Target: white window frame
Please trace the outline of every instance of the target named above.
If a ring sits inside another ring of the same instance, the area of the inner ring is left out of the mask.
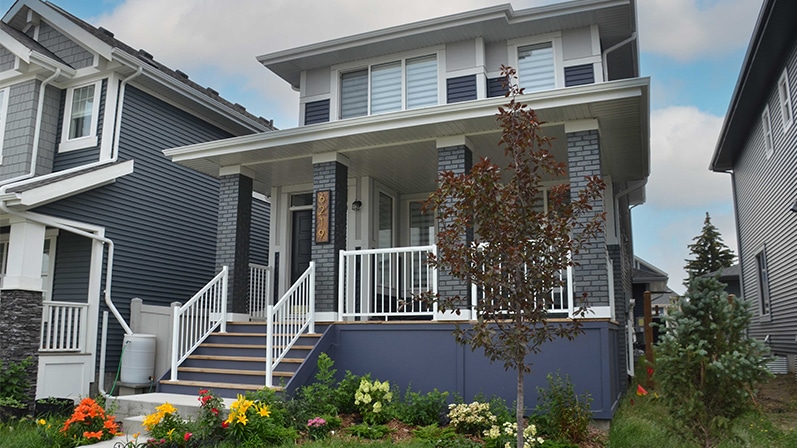
[[[790,90],[790,85],[788,73],[788,69],[786,67],[778,80],[777,87],[778,95],[784,132],[789,129],[794,121],[794,111],[792,106]],[[788,121],[786,118],[788,114]]]
[[[762,246],[754,255],[756,283],[759,295],[758,305],[760,317],[764,320],[770,320],[772,315],[770,289],[770,278],[766,251],[766,247]]]
[[[561,32],[556,32],[535,36],[531,38],[512,39],[507,42],[508,54],[508,65],[518,70],[518,78],[512,82],[519,82],[520,75],[518,67],[519,63],[518,52],[519,48],[539,44],[551,43],[553,51],[553,65],[555,84],[554,89],[563,88],[565,84],[564,79],[564,60],[561,36]],[[531,93],[541,92],[536,91]]]
[[[101,98],[101,92],[102,80],[98,80],[93,82],[76,85],[68,88],[66,92],[66,97],[64,107],[61,142],[59,148],[59,152],[66,152],[85,148],[96,147],[98,142],[97,130],[99,119],[99,110]],[[69,137],[72,118],[72,106],[74,90],[94,85],[94,98],[92,106],[92,112],[90,124],[90,134],[82,137],[71,139]]]
[[[5,130],[7,126],[7,122],[9,97],[10,90],[7,86],[6,88],[0,88],[0,93],[3,97],[0,97],[0,165],[2,165],[3,159],[3,154],[4,138]]]
[[[437,67],[437,104],[410,109],[413,110],[445,104],[445,52],[443,46],[433,46],[413,51],[394,54],[364,61],[331,66],[330,109],[334,111],[334,120],[341,120],[341,97],[342,93],[341,84],[341,75],[360,70],[367,70],[368,93],[367,98],[367,114],[356,117],[350,117],[345,119],[369,117],[373,116],[371,112],[371,67],[392,62],[401,62],[401,74],[402,78],[401,85],[402,90],[400,111],[406,111],[407,96],[406,71],[406,60],[435,55]]]
[[[765,155],[767,159],[771,158],[774,152],[774,145],[770,112],[769,105],[766,105],[762,114],[762,128],[764,144]]]

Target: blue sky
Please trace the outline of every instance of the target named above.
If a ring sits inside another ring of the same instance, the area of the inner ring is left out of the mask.
[[[642,76],[651,76],[651,175],[646,188],[647,202],[633,209],[634,253],[670,274],[670,288],[682,292],[683,267],[691,238],[699,234],[707,211],[730,248],[737,250],[729,175],[709,172],[707,168],[742,62],[762,0],[637,0]],[[119,39],[136,48],[144,48],[159,61],[189,74],[191,79],[219,91],[223,97],[246,106],[250,112],[273,120],[280,129],[297,126],[298,94],[256,62],[255,56],[342,36],[507,2],[510,0],[400,0],[168,0],[52,0],[57,5],[95,25],[111,30]],[[512,7],[518,9],[560,2],[556,0],[512,0]],[[9,10],[14,0],[0,0],[0,10]]]

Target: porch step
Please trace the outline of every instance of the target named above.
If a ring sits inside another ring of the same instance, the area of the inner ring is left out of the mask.
[[[219,396],[231,399],[239,394],[243,394],[247,391],[257,391],[266,387],[263,385],[235,383],[192,380],[179,380],[175,381],[167,380],[160,380],[160,390],[164,392],[176,394],[187,394],[191,390],[196,398],[199,389],[207,389],[212,391]],[[280,392],[283,390],[281,386],[274,386],[270,389]]]

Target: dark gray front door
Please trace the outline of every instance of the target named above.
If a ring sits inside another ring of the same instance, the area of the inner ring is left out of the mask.
[[[313,234],[312,227],[312,210],[301,210],[292,212],[292,237],[291,268],[291,284],[293,284],[304,272],[308,267],[312,255],[311,251]]]

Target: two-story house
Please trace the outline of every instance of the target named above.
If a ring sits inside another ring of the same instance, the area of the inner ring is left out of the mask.
[[[336,367],[424,390],[449,390],[469,399],[478,393],[502,395],[511,402],[515,392],[512,373],[453,342],[451,320],[475,319],[470,303],[464,303],[459,314],[439,314],[434,308],[412,299],[424,289],[476,298],[477,294],[444,272],[431,272],[423,260],[435,247],[436,218],[421,208],[442,171],[465,172],[482,156],[505,163],[495,114],[506,101],[499,74],[501,64],[517,68],[525,94],[518,99],[532,107],[544,123],[544,134],[553,139],[552,154],[567,165],[566,177],[545,179],[547,184],[568,183],[575,186],[587,175],[601,175],[608,187],[596,210],[607,212],[606,228],[590,250],[577,257],[579,266],[566,273],[569,287],[553,291],[552,317],[570,319],[576,297],[588,292],[591,315],[584,323],[585,333],[572,342],[554,341],[532,359],[534,375],[529,376],[526,401],[532,407],[547,372],[569,374],[579,389],[591,392],[596,418],[610,418],[631,373],[629,303],[632,293],[631,207],[644,202],[644,186],[649,173],[649,79],[640,77],[635,0],[581,0],[516,11],[506,4],[265,54],[257,59],[299,93],[299,127],[168,149],[164,152],[176,163],[218,177],[229,198],[248,198],[251,190],[271,196],[272,206],[269,259],[278,298],[304,290],[310,301],[292,307],[294,311],[310,311],[316,321],[330,322],[319,345],[336,360]],[[230,259],[232,306],[245,310],[245,294],[240,293],[246,260]],[[247,220],[246,215],[236,216],[235,207],[225,207],[226,225]],[[220,248],[235,242],[219,242]]]
[[[115,373],[122,349],[122,335],[129,332],[129,301],[136,296],[153,305],[187,300],[215,275],[215,251],[217,232],[218,179],[172,163],[161,151],[166,148],[273,130],[272,123],[220,98],[216,92],[192,82],[186,74],[165,67],[144,50],[135,50],[116,39],[112,32],[88,24],[51,3],[34,0],[18,0],[0,20],[0,280],[0,359],[14,361],[30,356],[37,360],[31,373],[37,396],[86,396],[99,368],[100,311],[112,311],[108,332],[107,371]],[[263,219],[269,207],[261,195],[254,199],[261,234],[267,233]],[[265,264],[268,252],[260,245],[261,255],[251,260]]]
[[[753,304],[754,315],[749,334],[767,343],[775,355],[788,356],[793,370],[797,349],[797,284],[794,280],[797,273],[797,128],[794,115],[797,86],[797,29],[793,26],[797,16],[797,3],[785,0],[765,0],[763,4],[728,110],[710,166],[710,170],[731,174],[741,272],[741,296]]]

